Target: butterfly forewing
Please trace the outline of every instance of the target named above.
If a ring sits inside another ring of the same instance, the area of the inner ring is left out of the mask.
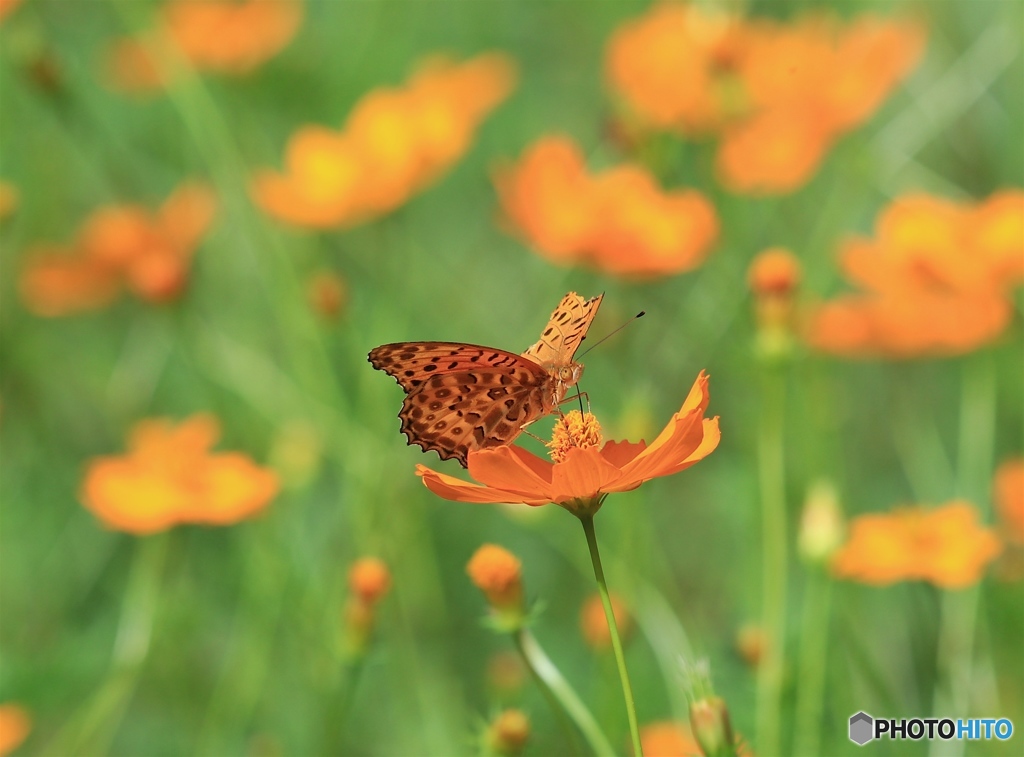
[[[559,368],[569,365],[595,314],[603,295],[587,301],[572,292],[566,295],[554,312],[539,341],[521,355],[483,346],[450,342],[406,342],[383,345],[369,352],[370,364],[394,377],[407,393],[401,411],[402,431],[411,443],[437,452],[442,459],[456,458],[465,467],[469,451],[507,445],[513,441],[525,426],[555,410],[565,391],[566,382],[559,378]]]
[[[569,364],[586,335],[592,321],[595,316],[603,298],[603,294],[587,300],[570,291],[561,301],[552,314],[539,340],[521,354],[543,365],[553,365],[557,367]]]

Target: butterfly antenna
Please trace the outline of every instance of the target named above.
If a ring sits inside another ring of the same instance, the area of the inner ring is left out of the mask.
[[[634,321],[644,316],[646,311],[640,311],[620,326],[605,336],[595,343],[589,346],[587,350],[580,354],[577,359],[580,359],[592,350],[602,343],[606,341]]]

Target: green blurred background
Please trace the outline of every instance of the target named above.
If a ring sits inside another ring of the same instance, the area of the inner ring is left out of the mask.
[[[760,513],[756,452],[761,385],[745,271],[755,253],[774,244],[791,248],[805,265],[806,290],[825,297],[841,288],[833,256],[840,238],[870,231],[875,215],[898,193],[919,189],[952,198],[977,198],[1024,182],[1024,4],[1017,2],[927,2],[911,7],[928,21],[928,52],[914,73],[866,126],[841,139],[813,181],[788,197],[759,199],[729,195],[713,180],[711,144],[681,143],[666,185],[699,187],[717,207],[723,230],[708,263],[691,274],[640,284],[553,266],[500,229],[490,171],[544,133],[566,132],[586,148],[592,169],[623,160],[603,137],[611,106],[600,76],[604,45],[611,31],[647,6],[623,2],[309,2],[299,35],[284,51],[245,79],[208,76],[145,102],[108,91],[98,80],[98,60],[109,39],[148,25],[157,3],[29,0],[0,26],[0,176],[22,192],[18,213],[0,228],[0,402],[0,700],[24,704],[36,721],[24,753],[141,755],[320,754],[330,742],[347,755],[473,754],[480,724],[500,706],[484,680],[488,659],[508,642],[480,625],[486,604],[465,576],[465,562],[482,542],[499,543],[522,557],[528,596],[543,603],[534,633],[624,751],[628,735],[613,661],[583,644],[578,608],[595,587],[584,542],[574,518],[554,507],[530,511],[444,502],[424,490],[412,467],[458,468],[407,446],[397,427],[401,391],[365,362],[368,349],[392,340],[441,339],[524,349],[565,291],[607,295],[591,334],[599,337],[642,308],[648,316],[588,356],[584,386],[610,437],[652,435],[679,406],[699,370],[711,373],[711,414],[721,415],[722,445],[692,471],[610,498],[597,519],[611,587],[627,599],[639,623],[626,648],[641,722],[686,717],[680,657],[705,657],[737,728],[754,747],[754,673],[734,650],[737,630],[760,617]],[[1024,415],[1019,321],[1004,342],[963,359],[847,362],[804,355],[786,369],[786,488],[791,546],[807,488],[822,476],[836,482],[847,515],[954,498],[962,383],[981,362],[995,370],[999,392],[993,463],[1021,450]],[[254,208],[245,189],[253,167],[279,165],[287,136],[303,123],[339,126],[354,103],[374,87],[401,83],[417,59],[440,50],[463,58],[491,48],[506,51],[520,64],[520,86],[484,123],[470,152],[441,180],[386,217],[345,232],[305,233],[272,222]],[[318,461],[305,480],[290,480],[262,517],[226,528],[180,527],[163,536],[140,538],[104,529],[76,498],[86,461],[121,452],[130,426],[144,417],[185,415],[212,412],[223,422],[222,449],[242,450],[261,463],[280,460],[283,432],[311,447]],[[100,313],[57,319],[32,317],[16,294],[24,252],[33,242],[68,240],[91,209],[113,202],[157,203],[189,175],[210,178],[223,206],[195,259],[186,295],[172,306],[154,307],[127,297]],[[931,714],[940,680],[938,647],[943,591],[916,582],[880,589],[839,582],[832,588],[821,753],[854,754],[845,721],[857,709],[895,717]],[[937,715],[1007,717],[1024,729],[1024,595],[1021,585],[988,578],[981,585],[969,712]],[[347,675],[335,652],[350,563],[362,554],[382,557],[393,570],[393,592],[381,603],[376,642],[340,723]],[[805,570],[794,556],[790,565],[783,741],[789,753]],[[305,281],[326,267],[347,279],[351,297],[340,319],[325,322],[307,304]],[[543,698],[528,684],[517,701],[534,723],[528,754],[559,753],[564,744]],[[787,18],[811,8],[893,11],[897,4],[750,2],[748,13]],[[62,81],[57,92],[40,86],[26,66],[40,52],[52,57]],[[967,754],[1021,754],[1020,732],[1009,742],[972,742]],[[872,744],[877,754],[930,754],[927,742]]]

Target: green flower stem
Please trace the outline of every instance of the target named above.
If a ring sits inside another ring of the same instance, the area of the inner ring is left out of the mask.
[[[596,720],[527,628],[521,627],[511,633],[512,639],[528,670],[559,719],[574,751],[577,745],[571,723],[576,725],[594,753],[603,757],[611,757],[615,753]]]
[[[60,730],[43,752],[49,754],[106,754],[132,698],[149,652],[154,620],[159,608],[162,583],[170,535],[163,533],[137,539],[127,583],[107,678],[85,706],[80,716]]]
[[[633,747],[633,754],[637,757],[642,757],[643,753],[641,745],[633,695],[625,662],[622,645],[613,611],[601,561],[592,515],[582,515],[580,517],[586,536],[599,592],[605,612],[624,696]]]
[[[758,667],[756,720],[757,750],[759,754],[771,755],[780,754],[780,702],[784,668],[785,618],[787,587],[787,524],[785,494],[783,434],[785,383],[779,368],[768,366],[763,377],[762,401],[758,442],[758,458],[762,508],[762,628],[767,643],[763,661]]]
[[[801,620],[799,666],[799,682],[795,710],[795,743],[793,753],[799,757],[816,757],[820,752],[821,719],[825,695],[826,669],[832,581],[823,568],[815,566],[808,577]]]
[[[982,352],[971,357],[964,364],[960,416],[960,432],[957,471],[957,494],[976,505],[983,521],[991,510],[988,500],[988,483],[992,474],[996,408],[996,387],[993,354]],[[969,711],[971,693],[974,689],[972,680],[976,625],[981,597],[979,585],[960,591],[944,591],[942,595],[938,650],[936,689],[933,699],[933,713],[965,713]],[[963,741],[932,742],[929,755],[959,755],[963,753]]]

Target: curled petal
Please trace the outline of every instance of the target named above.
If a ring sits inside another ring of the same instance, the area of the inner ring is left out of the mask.
[[[548,500],[544,499],[539,500],[522,498],[512,493],[488,487],[470,483],[448,475],[434,471],[422,465],[417,465],[416,472],[422,479],[425,486],[435,494],[447,500],[475,503],[504,503],[536,505],[547,504]]]

